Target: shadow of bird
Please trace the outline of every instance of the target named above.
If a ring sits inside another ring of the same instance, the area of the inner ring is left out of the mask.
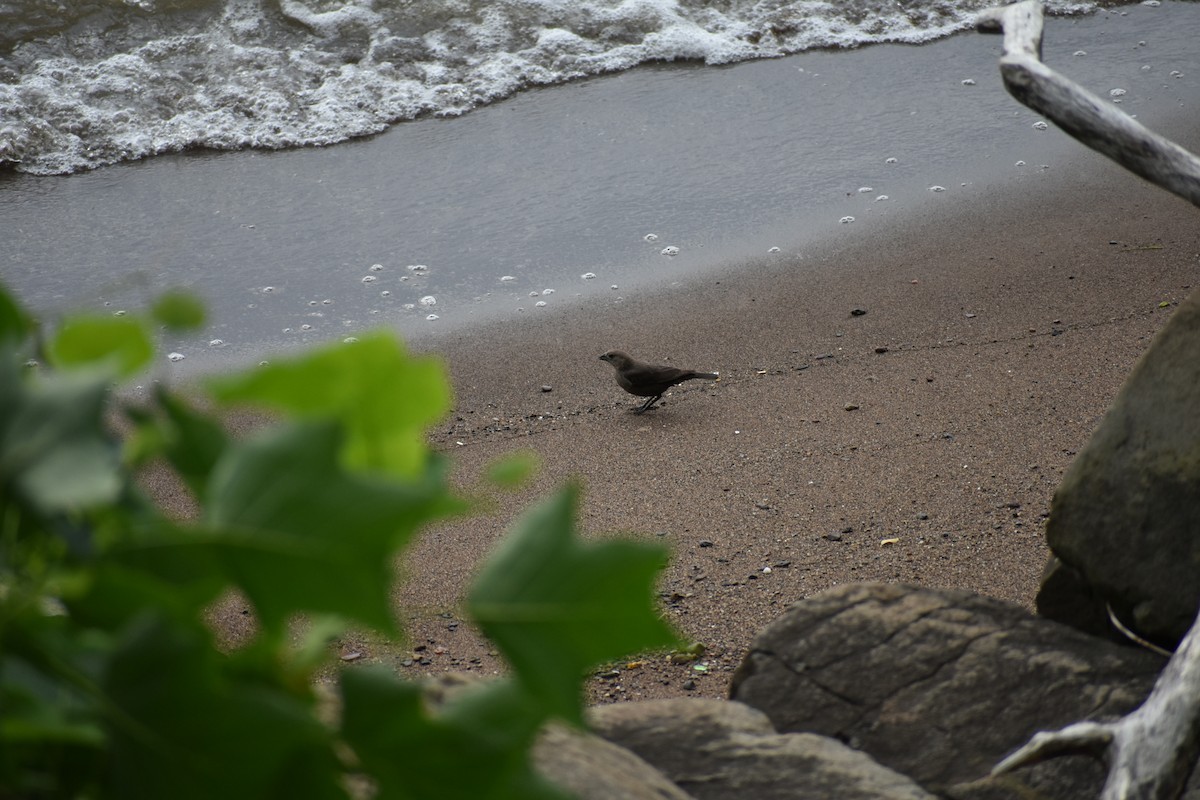
[[[599,359],[608,362],[616,369],[616,381],[626,392],[649,399],[633,412],[640,414],[651,408],[671,386],[693,379],[718,379],[720,374],[681,369],[669,366],[658,366],[637,361],[622,351],[612,350],[600,355]]]

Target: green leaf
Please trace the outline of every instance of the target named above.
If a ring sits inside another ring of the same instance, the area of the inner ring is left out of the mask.
[[[479,800],[561,800],[566,797],[531,769],[528,752],[542,721],[528,697],[511,681],[496,681],[463,691],[438,712],[427,712],[420,688],[376,667],[344,670],[341,679],[343,706],[343,734],[368,773],[377,781],[377,800],[423,800],[440,797]]]
[[[100,363],[112,364],[121,376],[131,375],[149,363],[153,355],[153,347],[149,333],[141,320],[130,317],[106,317],[91,315],[81,315],[67,320],[51,343],[50,352],[55,363],[62,366],[75,366]]]
[[[165,413],[167,421],[164,425],[165,454],[172,465],[197,498],[203,498],[207,490],[209,477],[229,443],[229,439],[224,430],[216,420],[193,409],[186,402],[160,387],[156,393],[157,404]]]
[[[45,615],[36,606],[11,604],[13,589],[11,585],[0,603],[4,620],[0,635],[0,785],[6,797],[81,797],[95,794],[87,790],[95,779],[105,743],[102,729],[97,721],[95,692],[90,691],[95,670],[91,666],[100,662],[104,652],[103,642],[74,630],[66,617]]]
[[[662,548],[646,543],[623,540],[584,542],[575,537],[573,521],[579,492],[572,484],[526,515],[487,562],[469,594],[468,610],[485,634],[501,648],[525,689],[550,713],[580,724],[582,720],[580,689],[583,673],[590,667],[640,650],[675,643],[676,637],[654,609],[654,581],[667,556]]]
[[[427,458],[424,429],[442,416],[449,406],[450,391],[440,363],[432,358],[411,358],[391,334],[377,333],[362,337],[359,342],[334,344],[289,362],[277,362],[245,374],[211,381],[210,388],[216,398],[225,403],[249,403],[292,413],[303,418],[337,418],[348,433],[343,459],[346,465],[356,469],[377,470],[408,478],[419,474]]]
[[[332,423],[309,423],[284,426],[228,449],[212,473],[205,522],[215,533],[210,546],[258,610],[261,623],[270,631],[281,632],[289,616],[301,609],[352,618],[386,632],[396,632],[390,598],[395,552],[418,528],[446,510],[441,475],[429,474],[422,483],[388,481],[345,471],[337,460],[344,441],[340,427]]]
[[[0,395],[4,413],[0,421],[0,484],[14,485],[22,497],[45,513],[90,508],[115,499],[123,483],[119,470],[119,449],[105,429],[103,417],[107,392],[107,377],[94,371],[84,371],[36,376],[31,380],[22,380],[11,361],[0,365]]]
[[[171,290],[160,296],[152,307],[152,317],[172,331],[183,331],[196,330],[204,325],[206,318],[206,311],[203,303],[192,294],[181,290]]]
[[[4,286],[0,283],[0,342],[8,342],[13,343],[21,341],[32,331],[32,323],[28,316],[16,301],[7,291]]]
[[[217,652],[206,629],[198,623],[190,625],[147,613],[131,625],[110,663],[102,685],[113,709],[109,716],[110,754],[107,795],[128,799],[184,798],[233,800],[270,797],[345,798],[338,782],[340,771],[332,749],[332,735],[313,717],[311,698],[272,684],[259,670],[242,670],[238,654],[227,656]]]
[[[537,471],[539,464],[539,460],[535,452],[525,451],[508,455],[496,461],[489,466],[487,474],[489,481],[503,488],[516,488],[529,480]]]

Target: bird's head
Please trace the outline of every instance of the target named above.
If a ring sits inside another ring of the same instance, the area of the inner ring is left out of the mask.
[[[602,360],[612,364],[615,368],[620,369],[632,362],[631,358],[623,352],[618,350],[611,350],[598,357]]]

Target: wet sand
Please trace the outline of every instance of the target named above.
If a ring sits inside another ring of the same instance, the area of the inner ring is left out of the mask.
[[[666,544],[672,553],[660,585],[662,609],[686,637],[706,645],[705,673],[655,657],[592,684],[593,700],[689,694],[719,696],[754,633],[792,602],[834,585],[854,581],[893,581],[971,590],[1030,607],[1048,554],[1042,531],[1053,493],[1072,457],[1088,438],[1135,361],[1200,277],[1200,218],[1195,208],[1085,153],[1050,192],[1031,197],[1015,191],[909,227],[903,234],[827,250],[802,261],[745,268],[735,283],[719,277],[617,306],[582,306],[562,318],[493,327],[438,343],[456,390],[456,408],[432,436],[433,447],[454,457],[457,480],[472,487],[488,463],[513,451],[533,450],[544,465],[530,489],[499,498],[496,512],[428,532],[408,558],[408,580],[396,598],[417,651],[375,648],[374,654],[408,672],[498,668],[498,661],[459,618],[458,603],[474,567],[520,510],[571,478],[585,486],[579,526],[589,537],[624,531]],[[721,380],[678,386],[661,407],[639,417],[598,354],[619,347],[643,359],[720,372]]]

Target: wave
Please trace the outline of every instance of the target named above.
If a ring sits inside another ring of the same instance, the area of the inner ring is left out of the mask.
[[[17,0],[0,5],[0,166],[35,174],[59,174],[191,148],[236,149],[327,145],[383,131],[392,124],[428,115],[455,116],[527,88],[628,69],[649,62],[687,61],[713,65],[780,56],[817,48],[848,48],[883,42],[921,44],[970,27],[977,12],[996,0],[679,0],[510,0],[501,3],[464,0],[102,0],[64,3],[57,0]],[[1050,2],[1052,13],[1069,14],[1094,10],[1094,2]]]

